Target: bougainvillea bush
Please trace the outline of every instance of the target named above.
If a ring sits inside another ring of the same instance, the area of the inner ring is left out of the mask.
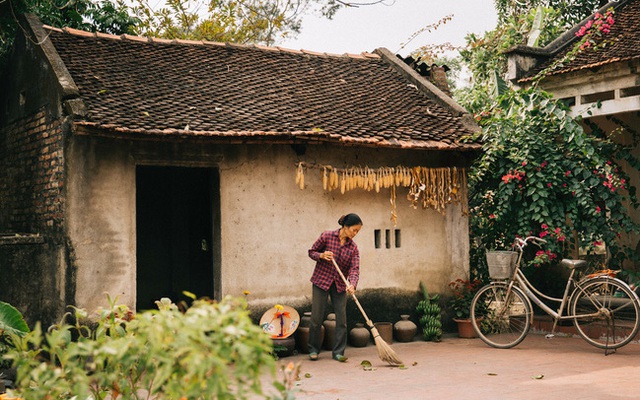
[[[537,266],[555,262],[571,254],[576,254],[576,245],[589,253],[605,244],[609,254],[611,266],[622,267],[622,261],[630,257],[632,252],[619,241],[624,234],[638,231],[638,225],[630,218],[627,206],[637,207],[635,189],[629,185],[629,178],[617,163],[624,162],[637,169],[639,165],[628,149],[616,144],[615,137],[606,137],[594,125],[586,132],[579,120],[569,115],[566,107],[544,92],[534,88],[506,92],[491,109],[477,118],[483,129],[482,135],[484,152],[477,161],[470,176],[470,195],[472,235],[483,249],[507,248],[517,236],[537,235],[548,241],[543,249],[536,249],[532,263]]]

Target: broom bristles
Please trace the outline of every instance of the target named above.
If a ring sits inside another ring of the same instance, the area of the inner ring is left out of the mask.
[[[403,365],[403,363],[393,349],[381,338],[377,328],[371,325],[371,332],[374,338],[375,343],[378,353],[379,358],[383,361],[395,366],[399,365]]]

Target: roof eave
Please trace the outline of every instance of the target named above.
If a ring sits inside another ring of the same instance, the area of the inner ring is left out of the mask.
[[[432,140],[391,140],[376,138],[355,138],[324,131],[304,131],[282,132],[250,131],[203,131],[168,129],[132,129],[114,126],[96,126],[90,123],[80,121],[73,124],[73,131],[75,135],[82,136],[103,137],[141,141],[195,141],[220,144],[309,144],[332,143],[347,146],[442,151],[455,151],[464,152],[481,150],[481,144],[473,142],[467,143],[463,142],[449,143]]]

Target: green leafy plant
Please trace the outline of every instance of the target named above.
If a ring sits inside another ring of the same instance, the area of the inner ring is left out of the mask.
[[[436,294],[432,296],[428,293],[425,286],[421,280],[420,285],[420,289],[424,298],[417,304],[416,311],[420,314],[419,321],[422,328],[423,337],[425,341],[433,341],[438,342],[441,340],[442,334],[441,309],[438,303],[440,295]]]
[[[9,355],[17,369],[17,394],[25,398],[61,399],[76,398],[86,399],[127,398],[185,399],[189,398],[246,399],[252,394],[262,394],[261,376],[265,368],[275,374],[275,361],[271,355],[272,347],[271,340],[251,321],[244,299],[228,297],[220,302],[197,300],[183,313],[168,298],[157,302],[159,309],[135,314],[126,306],[111,301],[108,309],[99,310],[96,321],[89,320],[86,311],[73,308],[61,323],[44,332],[39,324],[29,333],[22,337],[14,336],[16,347]]]
[[[10,366],[10,361],[5,359],[5,354],[13,348],[13,342],[11,339],[11,335],[22,336],[30,331],[30,330],[20,311],[13,306],[5,302],[0,301],[0,368],[6,368]]]
[[[605,243],[612,265],[620,269],[624,260],[633,257],[633,251],[619,240],[624,234],[638,232],[639,227],[629,215],[629,207],[638,207],[635,188],[631,186],[623,165],[637,169],[640,164],[629,148],[620,145],[611,137],[606,137],[597,125],[590,124],[588,134],[578,120],[570,115],[566,106],[541,90],[532,88],[515,91],[507,91],[498,102],[480,121],[483,128],[483,153],[474,165],[470,174],[471,233],[485,249],[507,249],[516,237],[535,235],[547,240],[544,251],[529,257],[529,265],[543,265],[583,251],[591,253]]]
[[[449,306],[454,319],[470,319],[470,314],[471,302],[477,291],[482,287],[483,283],[478,279],[470,280],[456,279],[448,284],[451,290],[453,295],[449,301]]]

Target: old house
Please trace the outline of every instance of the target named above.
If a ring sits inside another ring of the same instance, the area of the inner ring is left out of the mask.
[[[18,306],[31,320],[56,318],[68,303],[92,310],[106,303],[105,293],[137,309],[149,308],[160,296],[178,297],[183,290],[215,298],[249,291],[252,302],[305,301],[311,293],[309,280],[313,265],[306,252],[322,230],[337,229],[339,216],[356,211],[365,222],[357,240],[363,260],[359,290],[389,288],[416,291],[421,279],[432,292],[444,292],[449,281],[468,274],[468,225],[466,213],[466,168],[479,145],[462,139],[477,129],[469,115],[448,96],[384,48],[371,53],[338,55],[254,46],[117,36],[44,26],[34,16],[26,16],[24,35],[19,36],[10,63],[0,82],[0,253],[0,271],[4,284],[0,297]]]
[[[620,0],[612,1],[543,48],[520,46],[509,51],[509,78],[518,86],[530,86],[538,74],[544,71],[544,76],[539,82],[539,86],[570,106],[573,115],[584,117],[584,126],[589,130],[593,123],[614,139],[633,148],[634,154],[638,155],[637,143],[640,124],[640,29],[640,0]],[[640,172],[623,161],[635,187],[640,183]],[[628,237],[629,244],[640,250],[639,237]],[[587,45],[580,45],[585,36],[595,40]],[[640,213],[632,208],[631,212],[636,221],[640,221]]]

